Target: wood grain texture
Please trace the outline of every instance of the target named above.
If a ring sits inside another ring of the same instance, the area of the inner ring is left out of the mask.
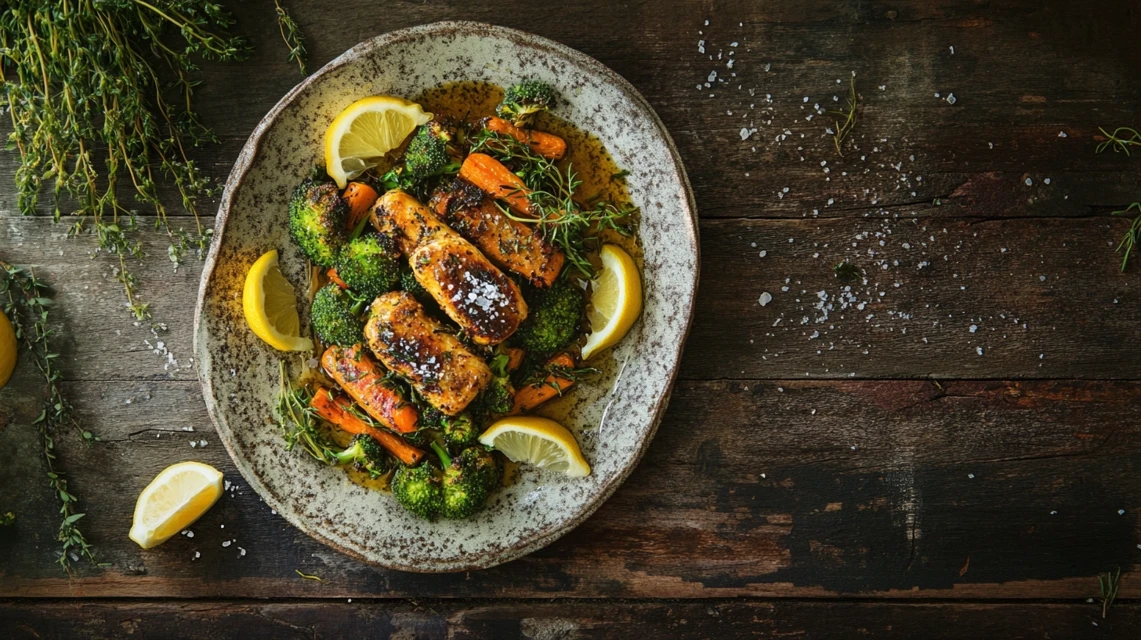
[[[484,20],[549,36],[599,59],[631,81],[657,110],[679,146],[699,203],[703,260],[699,310],[667,417],[643,464],[593,519],[547,549],[490,571],[447,576],[412,575],[371,568],[322,547],[271,513],[236,473],[206,417],[191,359],[191,316],[201,265],[194,259],[175,270],[166,257],[167,239],[140,219],[146,259],[130,265],[165,332],[134,325],[113,275],[117,259],[95,254],[91,237],[65,239],[66,226],[17,215],[12,188],[0,188],[0,258],[32,267],[56,287],[67,388],[85,424],[105,439],[91,449],[61,436],[61,460],[88,514],[83,522],[108,569],[78,566],[70,579],[54,565],[56,506],[44,482],[33,428],[40,388],[27,361],[0,395],[0,509],[19,513],[15,528],[0,530],[0,597],[354,598],[354,603],[98,602],[0,603],[0,634],[18,637],[347,636],[367,627],[381,637],[764,637],[798,634],[814,637],[1134,637],[1140,630],[1136,605],[1118,604],[1107,626],[1095,627],[1096,573],[1123,567],[1122,597],[1141,597],[1128,572],[1139,564],[1137,515],[1141,382],[1137,265],[1122,275],[1113,248],[1128,222],[1108,215],[1141,195],[1141,159],[1094,153],[1099,126],[1137,125],[1140,12],[1127,0],[1102,2],[1096,10],[1064,1],[817,2],[583,2],[537,12],[529,3],[388,3],[286,2],[305,30],[314,69],[357,42],[392,29],[443,19]],[[228,3],[256,45],[252,59],[237,65],[206,64],[196,103],[222,142],[193,152],[207,174],[222,181],[257,120],[300,79],[284,55],[268,1]],[[136,495],[160,468],[187,458],[215,464],[232,483],[223,500],[185,535],[145,552],[125,538]],[[1074,603],[693,602],[359,603],[358,598],[738,598],[1073,599]],[[862,100],[858,124],[841,158],[826,132],[831,110],[853,71]],[[845,291],[830,269],[844,259],[864,270],[867,280]],[[0,184],[12,185],[15,158],[0,153]],[[321,583],[300,579],[294,569],[323,576]]]
[[[0,630],[13,640],[69,638],[167,638],[227,637],[289,639],[365,637],[374,639],[465,640],[482,638],[544,640],[624,639],[637,636],[649,640],[694,640],[714,637],[765,638],[800,636],[825,639],[862,637],[884,639],[923,637],[933,639],[973,637],[1004,638],[1129,638],[1141,633],[1141,608],[1133,604],[1117,604],[1103,621],[1097,604],[1021,604],[937,603],[925,604],[715,600],[706,602],[576,601],[487,603],[454,601],[372,602],[355,599],[351,602],[300,602],[266,603],[205,601],[191,602],[54,602],[39,604],[15,601],[0,602]]]
[[[886,596],[904,598],[1082,598],[1097,594],[1096,573],[1139,564],[1135,479],[1141,428],[1133,418],[1141,384],[1133,382],[944,382],[791,380],[766,382],[682,382],[644,463],[594,517],[551,547],[506,565],[473,574],[415,575],[372,568],[323,547],[274,516],[235,472],[206,419],[194,382],[71,383],[84,422],[106,440],[90,449],[66,437],[61,450],[75,488],[89,500],[86,527],[110,568],[99,572],[80,565],[71,581],[53,564],[51,497],[43,487],[19,482],[35,475],[37,463],[19,425],[0,432],[0,500],[24,515],[13,530],[0,532],[0,596],[171,597],[567,597]],[[125,539],[136,494],[161,468],[187,458],[217,465],[232,483],[222,501],[191,528],[195,537],[180,536],[153,550],[142,551]],[[1123,580],[1122,598],[1141,594],[1133,580]],[[302,580],[294,570],[322,576],[324,583]]]
[[[862,215],[843,218],[803,220],[703,220],[700,226],[703,272],[728,275],[702,279],[694,324],[679,374],[684,379],[889,378],[979,379],[1032,378],[1141,379],[1141,343],[1136,340],[1135,318],[1141,317],[1141,285],[1132,271],[1122,274],[1113,250],[1121,225],[1087,219],[963,219],[940,221]],[[60,239],[61,228],[42,218],[8,218],[3,220],[13,243],[2,250],[6,260],[30,266],[56,287],[66,378],[73,380],[193,380],[191,321],[201,263],[191,259],[175,270],[165,256],[165,238],[150,235],[145,246],[150,258],[129,263],[138,280],[139,292],[168,330],[155,333],[147,326],[137,326],[125,305],[110,263],[92,255],[94,238]],[[846,260],[865,272],[861,281],[847,282],[836,279],[832,266]],[[758,297],[769,291],[774,300],[762,308]]]

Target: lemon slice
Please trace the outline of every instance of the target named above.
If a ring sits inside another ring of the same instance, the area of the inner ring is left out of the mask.
[[[166,468],[143,490],[137,501],[129,537],[143,548],[148,549],[160,544],[189,526],[215,504],[223,493],[223,474],[211,466],[196,462],[181,462]]]
[[[251,330],[260,338],[274,348],[283,351],[310,351],[314,346],[311,338],[300,337],[300,322],[294,289],[278,268],[278,251],[272,250],[262,255],[251,267],[246,276],[243,293],[243,307],[245,318]]]
[[[18,348],[16,336],[12,324],[4,313],[0,311],[0,388],[6,385],[11,376],[16,364]]]
[[[327,173],[341,188],[345,188],[347,182],[377,164],[382,157],[399,146],[413,131],[417,126],[427,123],[433,115],[423,111],[420,105],[399,98],[388,96],[372,96],[358,100],[341,112],[330,125],[325,134],[325,157]]]
[[[569,430],[553,420],[534,416],[516,416],[499,420],[480,436],[479,441],[486,446],[493,447],[515,462],[525,462],[549,471],[563,473],[569,477],[583,477],[590,474],[590,467],[584,458],[574,437]]]
[[[592,331],[582,349],[582,359],[586,360],[596,353],[614,345],[625,336],[642,311],[642,289],[640,275],[632,257],[617,245],[605,244],[601,250],[602,268],[592,282],[592,295],[587,315]]]

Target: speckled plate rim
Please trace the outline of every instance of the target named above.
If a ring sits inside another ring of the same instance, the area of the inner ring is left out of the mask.
[[[696,203],[688,177],[676,146],[663,123],[646,100],[627,80],[592,57],[547,38],[505,27],[473,21],[441,21],[392,31],[357,44],[312,74],[287,93],[260,121],[239,153],[225,184],[215,221],[213,242],[204,263],[196,304],[193,325],[195,364],[208,413],[228,454],[243,477],[265,502],[292,525],[325,545],[366,563],[404,571],[422,573],[459,572],[489,568],[512,561],[544,547],[576,527],[592,515],[632,473],[653,440],[672,393],[683,351],[680,347],[670,369],[670,377],[665,392],[655,405],[649,428],[625,467],[599,488],[593,499],[575,516],[495,553],[489,553],[469,563],[444,567],[381,562],[339,545],[304,523],[292,507],[267,486],[234,449],[228,436],[230,428],[215,406],[213,389],[205,363],[210,362],[200,335],[205,299],[237,188],[244,179],[259,151],[266,133],[282,111],[326,74],[340,67],[354,63],[369,52],[394,45],[408,39],[438,36],[458,32],[481,34],[512,40],[524,46],[547,50],[589,73],[597,74],[620,91],[648,116],[654,128],[665,142],[684,191],[684,201],[689,214],[685,228],[694,254],[693,291],[680,338],[683,346],[692,326],[700,268],[700,252]]]

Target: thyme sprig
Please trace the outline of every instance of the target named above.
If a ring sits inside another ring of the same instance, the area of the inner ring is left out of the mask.
[[[1099,574],[1098,579],[1100,589],[1101,615],[1104,620],[1107,616],[1108,611],[1117,597],[1120,586],[1121,569],[1118,567],[1116,573],[1110,572],[1106,572],[1104,576]]]
[[[858,95],[854,83],[855,77],[854,72],[850,78],[850,86],[849,93],[845,101],[845,105],[842,111],[834,110],[827,112],[835,116],[835,129],[833,136],[836,149],[839,155],[843,157],[842,145],[856,125],[858,101]]]
[[[502,205],[500,209],[507,217],[523,223],[537,225],[546,239],[564,252],[568,267],[586,277],[592,277],[595,271],[588,256],[599,248],[601,233],[608,230],[627,236],[633,235],[639,210],[631,205],[616,205],[597,196],[581,197],[578,192],[582,182],[569,161],[561,168],[558,162],[540,156],[527,145],[511,137],[485,129],[474,137],[471,150],[490,154],[514,170],[529,190],[528,196],[533,216],[520,216]]]
[[[307,75],[306,62],[307,53],[304,43],[304,36],[299,26],[285,8],[281,5],[280,0],[274,0],[278,26],[282,38],[289,50],[287,60],[297,62],[301,75]]]
[[[142,257],[133,204],[141,204],[154,213],[156,229],[164,230],[170,240],[169,257],[177,263],[189,249],[204,253],[212,237],[198,216],[197,201],[217,193],[215,182],[203,175],[188,153],[191,147],[216,140],[191,107],[198,58],[231,62],[245,57],[249,48],[244,40],[220,34],[233,23],[221,5],[206,0],[10,0],[0,14],[0,89],[14,128],[7,145],[21,156],[16,178],[18,208],[26,215],[35,214],[41,191],[50,186],[53,198],[52,212],[57,222],[64,213],[79,217],[71,229],[72,236],[92,226],[101,251],[118,256],[117,274],[132,313],[139,320],[150,320],[150,308],[138,299],[135,280],[127,270],[127,257]],[[194,230],[174,229],[157,189],[163,178],[179,191],[182,208],[194,217]],[[121,178],[129,182],[135,203],[125,202],[118,187]]]
[[[59,354],[53,350],[52,339],[56,331],[49,326],[49,310],[52,304],[50,287],[31,272],[1,261],[0,272],[3,276],[0,288],[4,304],[4,312],[11,321],[17,338],[31,356],[46,381],[47,394],[40,414],[32,423],[39,425],[42,450],[49,484],[60,501],[61,523],[57,532],[57,539],[61,544],[60,565],[70,573],[71,561],[81,556],[96,564],[95,552],[76,523],[86,515],[76,511],[78,497],[69,491],[68,482],[56,466],[58,455],[54,441],[62,427],[73,427],[88,444],[99,439],[91,431],[83,429],[73,417],[71,405],[61,390],[62,374],[58,365]]]
[[[1104,128],[1099,127],[1099,131],[1106,137],[1106,140],[1100,143],[1096,148],[1096,153],[1103,153],[1107,148],[1111,148],[1115,153],[1124,152],[1127,156],[1131,155],[1130,150],[1130,146],[1141,146],[1141,132],[1129,127],[1118,127],[1111,133],[1107,132]]]

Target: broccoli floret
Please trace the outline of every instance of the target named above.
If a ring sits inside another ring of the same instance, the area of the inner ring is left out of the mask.
[[[349,211],[349,207],[338,191],[336,185],[331,181],[308,178],[296,188],[289,205],[289,224],[290,234],[306,257],[313,263],[323,267],[333,267],[338,252],[346,237],[345,226]]]
[[[401,279],[401,265],[399,254],[386,237],[375,233],[369,233],[353,240],[342,246],[336,264],[337,276],[354,292],[370,300],[383,293],[393,290]]]
[[[479,451],[480,447],[470,447],[454,458],[436,442],[431,445],[440,459],[443,469],[441,481],[442,485],[442,499],[440,512],[444,517],[452,519],[467,518],[483,507],[489,493],[489,486],[485,468],[476,466],[477,456],[467,452],[474,450]]]
[[[426,430],[437,430],[445,443],[451,446],[466,446],[474,443],[479,435],[477,427],[469,414],[465,412],[455,416],[448,416],[434,407],[427,405],[421,410],[419,422],[420,429],[415,432],[415,437],[420,441],[415,444],[427,445],[431,440],[431,435],[428,440],[417,434],[430,433]],[[407,437],[414,434],[406,434]]]
[[[487,363],[494,376],[481,393],[478,400],[478,407],[485,417],[509,413],[513,408],[515,390],[511,382],[507,368],[509,357],[505,354],[498,354]]]
[[[496,457],[487,449],[481,446],[472,446],[465,449],[456,457],[470,472],[474,474],[489,495],[502,484],[502,467]]]
[[[471,417],[466,412],[453,417],[445,417],[443,422],[441,434],[445,442],[450,445],[457,446],[466,446],[475,443],[480,433]]]
[[[515,344],[529,351],[544,354],[552,353],[564,347],[576,336],[584,308],[584,300],[581,290],[570,282],[558,281],[549,289],[535,291],[528,302],[529,314],[512,339]]]
[[[557,93],[551,85],[541,81],[533,80],[527,80],[508,88],[505,92],[503,100],[497,108],[497,115],[505,119],[511,120],[516,126],[524,126],[535,113],[548,110],[556,106],[558,99]]]
[[[390,485],[395,498],[406,510],[422,518],[433,520],[441,513],[444,499],[441,475],[432,465],[425,462],[416,467],[402,467],[397,470]]]
[[[7,512],[0,515],[0,527],[5,527],[10,526],[15,523],[16,519],[16,514],[13,512]]]
[[[348,448],[335,455],[336,463],[342,465],[352,465],[359,470],[367,472],[372,478],[376,478],[388,472],[391,467],[389,458],[386,452],[375,439],[370,436],[362,434],[354,437]]]
[[[321,341],[327,344],[349,347],[363,342],[363,324],[356,307],[360,304],[336,284],[330,283],[316,293],[311,308],[311,320],[315,331]]]
[[[455,137],[453,133],[446,124],[438,120],[433,120],[418,128],[408,145],[404,154],[404,174],[414,182],[442,173],[448,165],[451,159],[449,148]]]
[[[410,294],[420,302],[423,303],[431,300],[432,298],[425,288],[417,281],[411,269],[404,269],[401,274],[400,279],[400,289]]]

